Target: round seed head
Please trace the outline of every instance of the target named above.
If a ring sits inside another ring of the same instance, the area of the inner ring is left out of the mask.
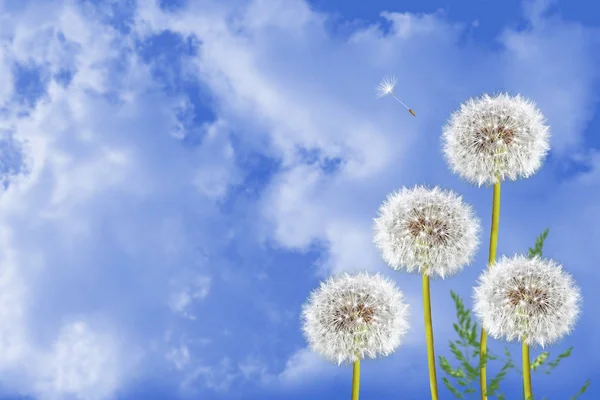
[[[367,357],[372,358],[389,355],[400,345],[408,329],[408,308],[403,295],[391,281],[378,274],[357,273],[359,274],[346,274],[330,278],[321,284],[320,288],[312,292],[302,311],[304,333],[311,348],[328,359],[339,364],[353,362]]]
[[[518,255],[511,258],[504,257],[490,269],[484,272],[479,279],[478,285],[474,290],[474,312],[481,320],[483,328],[495,339],[516,340],[532,345],[544,346],[554,342],[571,331],[579,314],[579,306],[581,299],[579,291],[569,274],[563,271],[561,266],[554,261],[537,257],[533,258]]]
[[[491,185],[506,179],[514,180],[531,176],[540,168],[549,148],[549,128],[545,124],[545,118],[533,102],[518,95],[514,97],[504,94],[499,94],[492,97],[486,94],[480,98],[470,99],[461,105],[460,109],[452,114],[450,120],[443,129],[442,137],[444,154],[452,170],[468,181],[480,186],[484,184]]]
[[[471,262],[479,243],[480,224],[469,205],[463,202],[461,198],[451,191],[445,191],[437,187],[430,189],[420,186],[410,189],[404,188],[390,195],[379,209],[379,215],[374,221],[374,243],[380,251],[385,262],[393,269],[411,272],[425,273],[430,276],[443,278],[459,272],[463,267]]]

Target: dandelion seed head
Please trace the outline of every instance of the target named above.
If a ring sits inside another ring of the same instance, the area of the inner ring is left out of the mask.
[[[417,186],[411,189],[404,188],[390,195],[379,209],[378,217],[374,221],[374,243],[380,251],[385,262],[393,269],[411,272],[425,273],[430,276],[444,278],[458,272],[472,261],[479,242],[480,225],[470,206],[452,191],[445,191],[437,187],[430,189],[421,186]]]
[[[570,332],[573,328],[579,313],[581,299],[579,290],[569,275],[554,261],[538,257],[532,258],[519,255],[510,258],[504,257],[490,269],[484,272],[479,279],[478,285],[474,290],[474,313],[482,320],[482,325],[494,339],[517,340],[532,345],[545,346],[554,342]]]
[[[393,282],[378,274],[359,273],[335,276],[322,283],[319,289],[312,292],[303,308],[303,331],[311,348],[329,360],[340,364],[353,362],[359,359],[390,355],[400,345],[408,329],[408,306],[405,302],[403,294],[399,291]]]
[[[494,96],[484,95],[480,98],[473,98],[462,104],[459,110],[452,114],[449,121],[443,129],[442,137],[444,154],[452,170],[465,179],[480,186],[484,184],[491,185],[507,179],[514,180],[531,176],[540,168],[549,149],[549,128],[545,124],[545,118],[533,102],[518,95],[514,97],[502,93]]]

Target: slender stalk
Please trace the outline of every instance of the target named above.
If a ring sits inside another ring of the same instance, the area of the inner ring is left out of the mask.
[[[396,100],[408,110],[412,115],[416,117],[416,116],[415,112],[411,109],[405,104],[394,95],[393,93],[394,92],[390,93],[392,97]]]
[[[529,345],[524,342],[522,344],[522,360],[523,378],[524,396],[525,400],[533,400],[532,393],[531,377],[530,356]]]
[[[352,400],[358,400],[359,398],[360,375],[360,359],[358,359],[354,362],[353,367],[352,392]]]
[[[399,99],[392,93],[391,92],[391,96],[396,100],[402,105],[406,108],[410,110],[408,106]]]
[[[495,264],[498,238],[498,234],[500,211],[500,178],[494,185],[493,194],[492,219],[489,250],[488,267],[489,269]],[[480,350],[480,376],[481,400],[487,400],[487,334],[483,327],[481,331]]]
[[[422,292],[424,312],[424,317],[426,338],[428,362],[429,376],[431,396],[432,400],[438,400],[438,394],[435,363],[434,348],[434,344],[431,313],[430,292],[430,280],[428,275],[423,271],[422,278]]]

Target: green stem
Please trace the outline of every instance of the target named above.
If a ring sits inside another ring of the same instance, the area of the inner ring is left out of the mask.
[[[424,317],[426,338],[429,374],[430,388],[432,400],[438,400],[438,394],[435,363],[434,348],[434,344],[431,313],[430,294],[430,282],[429,277],[424,270],[422,277],[422,292],[424,311]]]
[[[532,393],[531,377],[530,356],[529,345],[523,341],[522,346],[522,359],[523,379],[524,395],[526,400],[533,400]]]
[[[495,263],[498,239],[498,234],[500,211],[500,180],[499,177],[497,181],[494,185],[493,196],[492,219],[489,250],[488,268],[492,267]],[[483,327],[481,331],[480,350],[480,376],[481,400],[487,400],[487,361],[486,357],[487,349],[487,334]]]
[[[354,362],[353,369],[352,390],[352,400],[358,400],[359,398],[360,375],[360,359],[358,359]]]

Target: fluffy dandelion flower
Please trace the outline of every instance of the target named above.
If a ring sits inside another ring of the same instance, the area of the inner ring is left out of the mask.
[[[514,180],[531,176],[540,168],[549,148],[549,128],[545,124],[545,118],[533,102],[520,96],[512,97],[507,94],[499,94],[492,97],[486,94],[480,98],[470,99],[461,105],[461,109],[453,113],[442,134],[444,153],[449,164],[453,171],[465,179],[480,186],[484,184],[493,184],[506,179]]]
[[[445,191],[437,187],[430,189],[420,186],[411,189],[403,188],[389,196],[380,208],[379,215],[374,222],[374,242],[381,252],[383,258],[393,269],[411,272],[425,273],[429,276],[442,278],[456,273],[471,262],[479,243],[478,239],[480,228],[479,222],[469,205],[463,202],[461,198],[451,191]]]
[[[579,291],[569,274],[563,271],[561,266],[554,261],[538,257],[530,258],[520,255],[510,258],[504,257],[492,268],[483,273],[479,280],[479,286],[474,289],[474,311],[481,320],[486,331],[495,339],[517,340],[526,344],[544,346],[552,343],[569,333],[573,328],[579,313],[579,306],[581,299]]]
[[[408,306],[404,301],[404,297],[393,282],[378,274],[357,273],[359,274],[346,274],[330,278],[321,284],[320,288],[312,292],[303,309],[303,330],[311,348],[328,359],[339,364],[355,362],[366,357],[374,358],[380,355],[389,355],[399,346],[408,329]]]

